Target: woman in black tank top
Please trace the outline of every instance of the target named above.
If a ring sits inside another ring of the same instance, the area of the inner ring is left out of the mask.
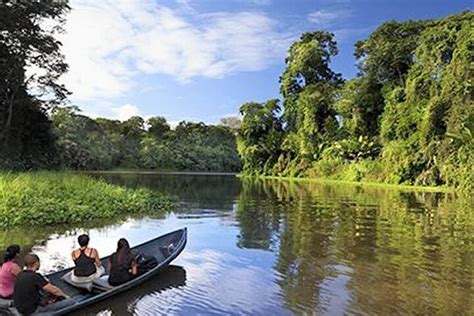
[[[97,250],[88,247],[89,241],[89,236],[84,234],[78,237],[78,241],[80,248],[72,252],[71,256],[75,264],[75,267],[71,276],[72,282],[77,283],[87,283],[91,282],[95,279],[100,277],[104,272],[104,268],[101,266],[99,256]]]
[[[74,275],[80,277],[86,277],[95,274],[97,271],[96,262],[95,258],[90,257],[91,253],[92,255],[92,251],[91,249],[88,256],[86,253],[86,249],[81,248],[79,249],[80,253],[78,257],[74,260],[75,264]]]

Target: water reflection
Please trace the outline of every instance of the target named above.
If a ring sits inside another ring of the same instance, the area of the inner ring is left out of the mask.
[[[391,315],[419,314],[424,315],[474,315],[474,198],[442,193],[410,192],[378,187],[280,181],[239,179],[229,176],[169,175],[101,175],[108,181],[129,186],[144,186],[177,196],[181,204],[164,218],[137,218],[73,229],[56,227],[39,230],[17,229],[0,232],[0,245],[19,242],[38,253],[44,262],[44,271],[53,270],[70,264],[69,253],[75,246],[75,235],[86,230],[103,256],[112,252],[118,237],[126,236],[133,245],[171,230],[187,226],[189,239],[186,249],[174,263],[175,267],[142,286],[77,314],[121,315],[190,314],[246,314]]]
[[[277,181],[243,181],[244,191],[251,190],[258,203],[246,202],[239,203],[238,214],[252,214],[254,220],[242,221],[242,238],[250,237],[239,244],[251,242],[254,247],[255,234],[264,239],[259,242],[265,249],[272,236],[280,235],[279,247],[275,268],[281,277],[277,282],[281,288],[286,307],[297,313],[315,311],[321,313],[333,314],[337,306],[345,305],[345,312],[377,314],[472,314],[473,304],[474,220],[472,198],[460,198],[447,194],[419,192],[403,192],[386,189],[328,185],[313,183],[296,183]],[[275,212],[279,212],[283,225],[274,225]],[[261,233],[247,232],[254,228]],[[266,197],[262,202],[261,195]]]
[[[277,234],[279,230],[281,210],[279,208],[278,202],[274,193],[260,190],[258,186],[253,182],[245,181],[241,192],[237,200],[237,207],[236,218],[240,226],[240,232],[237,243],[238,247],[246,248],[269,249],[274,249],[278,239]]]
[[[232,209],[234,200],[239,194],[241,187],[240,182],[233,174],[223,175],[203,174],[183,173],[185,174],[162,173],[108,173],[104,174],[96,173],[94,176],[103,178],[116,184],[124,185],[130,187],[147,187],[158,191],[167,193],[178,198],[181,203],[180,210],[198,210],[202,209],[221,210],[227,211]]]
[[[84,309],[70,315],[93,315],[97,314],[104,315],[119,315],[136,314],[143,315],[150,314],[150,311],[155,311],[154,315],[158,314],[167,315],[173,313],[173,307],[177,306],[171,300],[173,295],[166,294],[169,292],[179,291],[179,288],[186,285],[186,270],[182,267],[172,265],[157,276],[150,279],[144,283],[139,288],[135,288],[125,293],[120,294],[107,300],[94,305],[92,308]],[[171,299],[162,299],[165,297]]]

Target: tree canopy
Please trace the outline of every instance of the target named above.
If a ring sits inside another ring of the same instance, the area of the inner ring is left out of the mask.
[[[381,181],[398,184],[443,185],[455,186],[469,190],[474,188],[473,160],[474,138],[474,111],[472,81],[472,28],[474,13],[465,12],[440,19],[402,22],[389,21],[381,25],[366,39],[355,43],[355,55],[359,72],[357,77],[346,82],[330,68],[331,57],[337,55],[337,45],[331,33],[319,31],[303,34],[299,40],[291,45],[286,60],[286,68],[280,79],[284,108],[283,115],[266,114],[282,126],[277,143],[273,138],[268,139],[268,129],[263,129],[261,123],[263,105],[248,103],[242,109],[243,118],[238,137],[239,149],[244,165],[244,172],[286,176],[312,176],[348,180]],[[270,146],[272,154],[263,155]]]
[[[146,125],[143,118],[135,116],[123,122],[102,118],[92,119],[79,113],[77,107],[61,107],[55,109],[51,117],[53,124],[53,133],[57,140],[57,144],[61,166],[70,169],[90,170],[97,169],[126,168],[156,169],[163,170],[216,171],[240,171],[241,165],[236,149],[235,136],[229,127],[208,125],[202,123],[182,122],[172,131],[165,118],[159,117],[150,118]]]
[[[48,107],[64,100],[68,93],[64,86],[58,82],[59,77],[68,70],[60,49],[61,43],[53,36],[60,31],[64,16],[69,9],[66,2],[60,1],[1,1],[0,6],[0,133],[1,159],[11,165],[21,165],[26,168],[34,166],[36,160],[41,165],[54,160],[54,141],[50,132],[50,124],[45,112]],[[46,27],[45,19],[53,22],[54,26]],[[27,70],[32,68],[36,69],[32,75]]]

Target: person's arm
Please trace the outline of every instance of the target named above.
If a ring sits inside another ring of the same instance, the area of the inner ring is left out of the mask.
[[[97,250],[94,247],[93,252],[93,254],[95,261],[96,266],[99,267],[101,266],[100,258]]]
[[[47,283],[42,289],[45,291],[58,297],[62,297],[66,298],[68,297],[62,290],[55,286],[50,283]]]
[[[75,256],[75,251],[74,249],[71,253],[71,257],[73,261],[76,259]]]
[[[133,260],[131,264],[131,274],[133,275],[137,275],[138,271],[138,267],[136,261],[137,260]]]
[[[112,269],[112,256],[109,260],[108,265],[108,267],[109,275]]]
[[[11,268],[10,273],[11,273],[15,276],[19,276],[17,275],[22,271],[21,267],[17,264],[16,264]]]

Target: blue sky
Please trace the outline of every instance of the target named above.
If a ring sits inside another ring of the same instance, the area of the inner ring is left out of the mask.
[[[462,0],[234,0],[71,0],[72,9],[65,26],[67,33],[61,36],[63,51],[71,70],[62,80],[72,92],[71,103],[79,106],[86,115],[123,119],[139,114],[145,118],[156,115],[164,116],[173,125],[182,120],[201,121],[218,124],[220,118],[237,114],[239,106],[248,101],[262,101],[279,96],[278,79],[284,68],[284,59],[288,46],[304,32],[324,29],[335,33],[340,53],[333,60],[332,67],[347,79],[356,75],[352,48],[356,40],[363,39],[381,23],[390,19],[399,20],[436,18],[470,9],[471,2]]]

